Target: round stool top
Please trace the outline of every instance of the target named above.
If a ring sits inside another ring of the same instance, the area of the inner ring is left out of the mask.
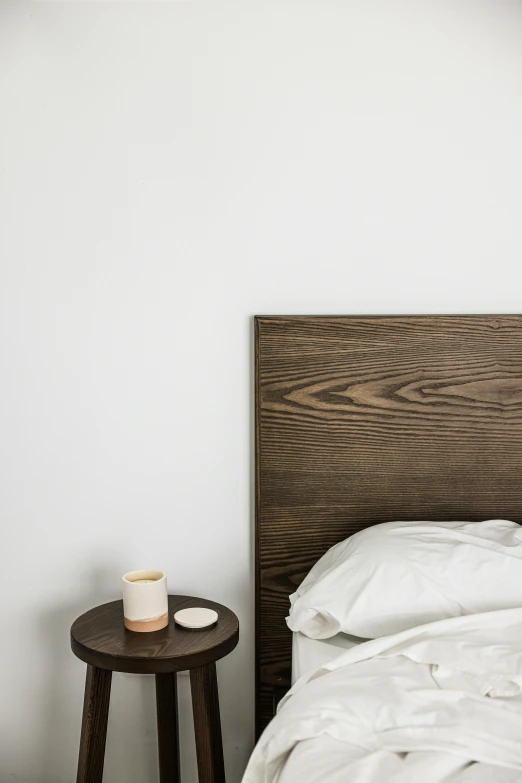
[[[150,632],[135,632],[127,630],[124,625],[122,600],[113,601],[90,610],[76,619],[71,628],[71,647],[76,656],[88,664],[99,668],[132,673],[167,673],[186,670],[206,665],[223,657],[235,648],[238,642],[239,626],[237,617],[230,609],[218,603],[194,597],[169,595],[169,625],[161,630]],[[174,622],[173,616],[179,609],[203,607],[215,610],[218,615],[217,622],[211,627],[195,630],[181,627]]]

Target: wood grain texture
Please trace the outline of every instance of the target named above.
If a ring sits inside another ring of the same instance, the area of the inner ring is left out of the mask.
[[[185,596],[169,596],[169,625],[164,629],[148,633],[140,633],[126,630],[123,620],[123,602],[119,600],[108,603],[88,611],[74,622],[71,629],[71,647],[76,656],[88,664],[113,671],[156,674],[176,672],[202,666],[215,661],[228,654],[237,645],[239,634],[238,619],[232,611],[223,605],[203,599]],[[209,608],[218,612],[218,622],[208,629],[198,630],[186,629],[174,624],[173,614],[180,609],[197,606]]]
[[[180,783],[180,761],[178,715],[177,686],[177,673],[155,674],[158,737],[158,747],[160,783]]]
[[[199,783],[225,783],[225,775],[221,731],[216,667],[214,663],[190,671],[194,726],[198,769]]]
[[[274,697],[291,682],[291,635],[285,624],[290,595],[316,560],[332,545],[369,525],[392,520],[478,520],[499,517],[522,521],[522,316],[301,317],[256,317],[256,726],[258,735],[273,715]]]
[[[111,671],[88,666],[87,671],[80,744],[77,773],[77,783],[102,783],[107,729],[112,675]]]

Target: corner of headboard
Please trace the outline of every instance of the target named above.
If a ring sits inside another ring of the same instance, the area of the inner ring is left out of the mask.
[[[258,737],[273,715],[275,703],[290,685],[292,637],[285,623],[290,596],[315,561],[331,546],[364,527],[393,519],[476,520],[501,516],[522,522],[522,316],[255,316],[255,408],[256,674],[256,732]]]

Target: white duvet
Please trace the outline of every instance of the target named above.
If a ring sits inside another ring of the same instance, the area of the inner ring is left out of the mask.
[[[383,638],[372,640],[349,650],[314,673],[299,680],[282,702],[277,715],[266,729],[254,751],[242,783],[426,783],[522,783],[522,609],[508,609],[435,622]]]

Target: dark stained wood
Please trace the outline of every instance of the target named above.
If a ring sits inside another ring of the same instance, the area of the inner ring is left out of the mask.
[[[111,686],[112,672],[107,670],[88,666],[87,670],[81,733],[77,775],[77,783],[102,783]]]
[[[177,673],[155,675],[158,735],[158,746],[160,783],[180,783],[180,763],[177,692]]]
[[[191,683],[199,777],[200,783],[221,783],[225,781],[215,662],[234,649],[238,642],[239,630],[237,615],[223,605],[203,599],[185,596],[169,596],[169,626],[161,631],[142,633],[129,631],[124,627],[122,601],[113,601],[88,611],[74,622],[71,629],[71,646],[74,653],[88,664],[78,770],[77,783],[102,783],[103,767],[112,671],[156,674],[156,692],[160,783],[180,783],[180,767],[176,671],[191,670]],[[176,625],[172,617],[177,610],[190,607],[207,607],[217,611],[218,620],[211,628],[199,630],[189,630]]]
[[[76,656],[90,665],[121,672],[158,674],[176,672],[202,666],[225,656],[237,645],[239,633],[237,616],[225,606],[205,599],[183,596],[169,596],[169,624],[167,628],[155,632],[141,633],[126,630],[123,621],[123,605],[121,600],[110,602],[87,612],[76,620],[71,629],[71,647]],[[180,609],[201,606],[213,609],[218,613],[218,621],[214,626],[203,630],[189,630],[174,624],[173,614]]]
[[[192,669],[190,673],[196,749],[197,754],[199,783],[225,783],[225,776],[221,732],[217,679],[215,662],[203,667]]]
[[[285,622],[289,606],[288,598],[317,559],[332,545],[369,525],[392,520],[479,520],[498,517],[522,521],[522,316],[492,316],[319,317],[256,317],[256,728],[258,735],[273,715],[273,703],[291,680],[291,635]]]

